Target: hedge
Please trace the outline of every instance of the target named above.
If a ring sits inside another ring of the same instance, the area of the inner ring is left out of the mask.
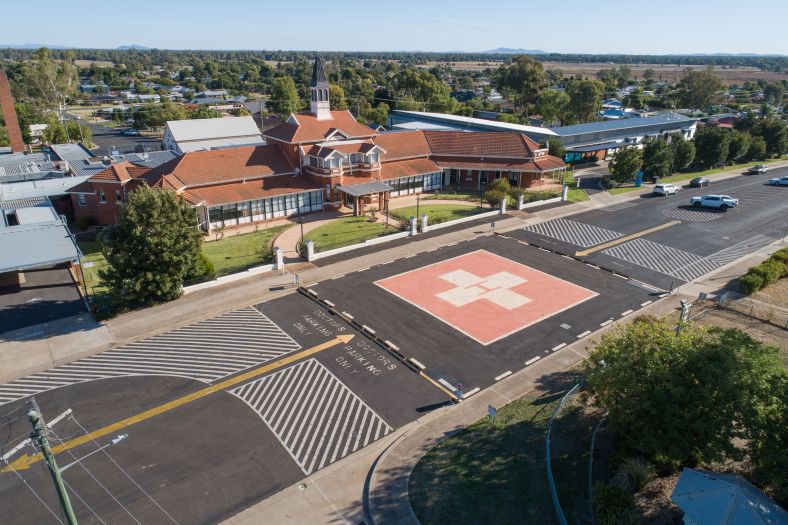
[[[770,258],[758,265],[749,269],[746,274],[739,278],[740,288],[743,294],[750,295],[784,277],[788,276],[788,248],[784,248],[774,253]]]

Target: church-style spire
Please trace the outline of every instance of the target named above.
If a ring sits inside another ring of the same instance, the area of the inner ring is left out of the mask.
[[[330,110],[329,89],[329,84],[321,58],[317,56],[314,62],[312,77],[310,84],[310,90],[311,94],[310,103],[310,112],[319,120],[327,120],[332,118]]]

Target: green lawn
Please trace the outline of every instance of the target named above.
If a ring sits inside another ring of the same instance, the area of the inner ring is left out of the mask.
[[[672,183],[690,180],[696,177],[708,177],[718,173],[741,169],[745,169],[755,164],[766,164],[783,160],[781,159],[771,159],[763,161],[743,163],[696,172],[682,173],[678,173],[660,180],[661,183]],[[608,190],[611,195],[615,195],[629,192],[643,188],[637,188],[633,186],[627,186],[615,188]]]
[[[445,192],[443,193],[428,193],[422,194],[421,199],[424,200],[455,200],[480,201],[480,192]]]
[[[574,179],[574,173],[570,171],[566,173],[564,181],[568,186],[567,201],[572,202],[579,202],[586,201],[590,199],[586,192],[581,189],[577,187],[577,183]]]
[[[202,251],[213,264],[218,277],[238,272],[263,264],[261,254],[263,247],[268,245],[273,237],[292,225],[284,225],[261,230],[256,232],[226,237],[218,241],[204,242],[202,246]]]
[[[429,224],[444,222],[454,220],[490,210],[481,208],[473,205],[451,204],[430,204],[428,205],[420,205],[418,208],[418,217],[424,214],[428,215]],[[401,221],[406,221],[412,216],[417,216],[417,206],[408,206],[410,207],[398,208],[391,211],[391,215]]]
[[[309,232],[305,234],[305,239],[314,241],[316,251],[323,251],[359,243],[372,238],[396,231],[396,227],[390,225],[387,232],[385,223],[375,222],[370,222],[367,217],[344,217]]]
[[[483,523],[508,524],[537,523],[551,525],[557,523],[546,480],[545,441],[548,420],[563,393],[535,399],[521,398],[499,409],[494,427],[486,417],[442,442],[420,460],[410,477],[409,492],[412,508],[423,525],[450,523],[461,525]],[[569,523],[580,523],[587,515],[588,451],[593,423],[576,404],[569,403],[553,426],[553,471],[561,503]]]
[[[273,237],[291,225],[285,225],[266,229],[252,233],[238,235],[224,238],[218,241],[204,242],[202,246],[202,251],[214,265],[217,277],[228,274],[242,271],[251,267],[262,265],[261,254],[263,246],[267,246]],[[84,262],[94,262],[93,266],[85,269],[85,279],[89,293],[99,302],[103,300],[107,291],[106,287],[102,285],[98,276],[98,270],[107,264],[101,251],[99,243],[95,241],[79,242]]]

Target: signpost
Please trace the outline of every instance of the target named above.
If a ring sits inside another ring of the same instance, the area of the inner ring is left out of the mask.
[[[490,405],[488,405],[488,415],[490,419],[491,424],[495,426],[495,421],[497,414],[497,410],[494,406]]]

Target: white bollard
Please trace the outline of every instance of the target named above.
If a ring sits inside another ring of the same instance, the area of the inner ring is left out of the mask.
[[[428,215],[424,213],[421,217],[421,232],[424,233],[427,231],[428,223]]]
[[[568,192],[568,187],[565,183],[562,188],[562,190],[561,201],[564,202],[567,200]]]
[[[415,236],[417,233],[417,221],[415,217],[410,217],[410,236]]]
[[[284,270],[285,265],[284,260],[283,250],[279,247],[275,247],[275,258],[276,262],[275,269],[278,270]]]
[[[524,195],[520,194],[519,196],[518,194],[518,200],[517,204],[518,210],[522,210],[524,205]]]
[[[307,256],[307,261],[311,262],[314,258],[315,253],[314,250],[314,242],[311,240],[307,240],[306,242]]]
[[[507,198],[504,194],[504,196],[501,202],[500,212],[501,214],[505,214],[506,212]]]

